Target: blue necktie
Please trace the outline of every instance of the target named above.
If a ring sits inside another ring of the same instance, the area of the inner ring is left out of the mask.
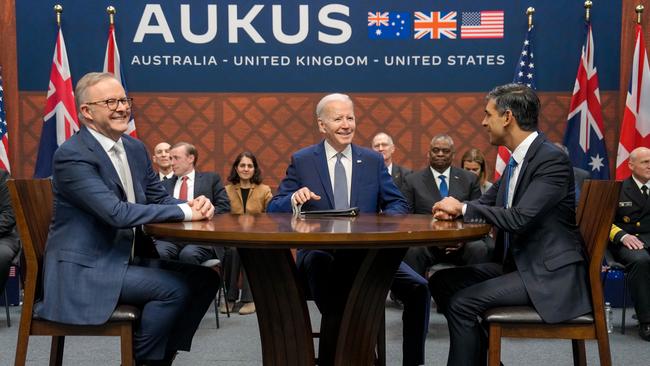
[[[342,153],[338,153],[336,156],[337,159],[335,164],[334,175],[334,193],[335,209],[344,209],[349,208],[348,198],[348,194],[347,179],[345,170],[343,165],[341,161]]]
[[[518,164],[515,159],[511,156],[508,163],[504,181],[505,187],[505,191],[503,203],[503,207],[507,208],[508,204],[510,185],[510,181],[512,174],[513,170],[515,169]],[[509,248],[509,237],[510,233],[506,231],[504,235],[503,261],[505,262]]]
[[[439,189],[441,197],[444,198],[448,196],[448,186],[446,182],[446,177],[443,175],[439,175],[440,182]]]

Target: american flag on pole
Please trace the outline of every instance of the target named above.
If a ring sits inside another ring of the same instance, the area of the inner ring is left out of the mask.
[[[636,148],[642,146],[650,148],[650,70],[648,64],[648,60],[643,35],[643,30],[641,24],[636,24],[636,41],[633,59],[631,76],[620,134],[617,157],[616,168],[616,180],[622,180],[628,178],[631,174],[628,163],[630,153]]]
[[[601,108],[597,70],[594,61],[594,46],[592,28],[589,20],[586,24],[586,39],[582,49],[581,56],[574,87],[563,144],[567,147],[573,166],[589,171],[592,179],[609,179],[609,167],[607,153],[604,138],[604,129]]]
[[[34,176],[38,178],[45,178],[52,175],[52,161],[55,150],[66,140],[79,130],[79,124],[75,105],[72,82],[62,30],[59,28],[53,59],[47,96],[44,118]]]
[[[121,65],[119,52],[116,41],[114,24],[110,24],[106,51],[105,55],[103,71],[105,72],[112,73],[121,83],[125,91],[128,91],[125,80],[123,76]],[[133,137],[137,137],[133,110],[131,116],[126,133]]]
[[[500,10],[495,11],[465,12],[462,12],[461,33],[461,39],[479,39],[504,38],[504,11]]]
[[[534,26],[531,25],[528,29],[526,35],[516,68],[513,83],[524,84],[533,89],[536,89],[535,74],[534,50],[533,45],[532,38]],[[505,146],[499,146],[495,166],[495,180],[498,180],[503,172],[510,157],[511,153]]]
[[[10,166],[8,156],[8,152],[9,148],[8,143],[8,127],[6,118],[6,114],[4,106],[4,97],[2,77],[1,73],[2,69],[0,66],[0,140],[0,168],[10,173]]]
[[[441,12],[430,12],[426,13],[422,12],[414,12],[414,39],[423,39],[426,35],[430,39],[441,39],[443,36],[450,39],[457,39],[457,19],[456,21],[457,12],[452,11],[445,14]]]

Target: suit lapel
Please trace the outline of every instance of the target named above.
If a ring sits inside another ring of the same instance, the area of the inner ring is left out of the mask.
[[[202,174],[195,170],[195,178],[193,190],[193,197],[195,198],[199,196],[200,196],[199,192],[204,192],[202,185],[205,182],[202,178]]]
[[[91,152],[97,151],[99,153],[93,154],[99,158],[100,167],[111,167],[106,169],[108,176],[107,178],[114,182],[119,189],[116,193],[122,200],[126,201],[127,199],[126,193],[118,174],[110,158],[99,142],[93,137],[87,129],[87,127],[82,127],[79,133],[85,144]],[[128,153],[127,158],[128,160]]]
[[[642,208],[642,216],[650,210],[650,199],[646,200],[643,195],[636,183],[632,177],[631,177],[626,180],[626,184],[624,184],[624,189],[626,196],[630,198],[635,204],[637,206]]]
[[[332,187],[331,181],[329,175],[329,170],[327,162],[327,158],[325,153],[324,144],[324,140],[320,144],[316,145],[314,152],[314,166],[318,167],[317,171],[325,192],[331,208],[335,207],[334,203]]]
[[[442,199],[441,195],[437,186],[437,182],[436,182],[430,167],[427,167],[422,177],[422,181],[425,187],[425,191],[430,193],[433,198],[434,203]]]
[[[518,195],[521,191],[519,187],[528,185],[528,181],[530,177],[526,175],[527,169],[531,161],[535,156],[540,147],[545,140],[544,134],[540,133],[531,144],[523,160],[521,168],[518,175],[512,201],[512,205],[514,206],[518,200]],[[503,198],[500,200],[503,201]]]
[[[448,192],[449,196],[454,197],[462,197],[464,196],[462,187],[464,186],[464,182],[461,177],[458,173],[458,171],[455,167],[451,167],[450,172]]]
[[[352,170],[351,178],[352,176],[351,190],[349,204],[350,202],[350,207],[358,207],[357,203],[358,195],[357,189],[361,186],[361,178],[364,174],[365,166],[363,156],[359,148],[358,150],[355,145],[351,145],[352,155],[352,160],[351,164]]]
[[[135,158],[137,153],[134,146],[131,141],[125,138],[122,138],[126,154],[127,159],[131,173],[135,198],[136,203],[142,203],[146,202],[146,198],[145,189],[142,185],[143,180],[144,182],[143,176],[145,169],[138,164],[139,159]]]

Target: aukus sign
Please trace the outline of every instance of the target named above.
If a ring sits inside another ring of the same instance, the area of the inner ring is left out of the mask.
[[[117,8],[115,24],[124,73],[131,91],[225,92],[303,92],[337,90],[364,92],[439,92],[484,91],[497,84],[511,82],[527,28],[526,7],[535,6],[533,39],[539,89],[552,91],[571,90],[584,37],[582,2],[516,1],[508,0],[478,1],[463,0],[447,1],[194,1],[63,1],[21,0],[16,3],[17,12],[20,90],[42,90],[46,88],[57,29],[52,6],[59,2],[64,8],[62,25],[74,81],[86,72],[102,69],[108,29],[107,5]],[[603,90],[618,88],[618,74],[621,1],[599,1],[594,7],[592,18],[596,45],[596,60]]]

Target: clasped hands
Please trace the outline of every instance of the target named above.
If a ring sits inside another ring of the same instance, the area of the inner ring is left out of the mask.
[[[214,207],[210,200],[202,195],[187,202],[192,210],[192,221],[195,221],[207,219],[211,219],[214,214]]]
[[[434,217],[439,220],[454,220],[462,214],[463,203],[452,197],[446,197],[440,201],[436,202],[432,207],[432,213]]]

